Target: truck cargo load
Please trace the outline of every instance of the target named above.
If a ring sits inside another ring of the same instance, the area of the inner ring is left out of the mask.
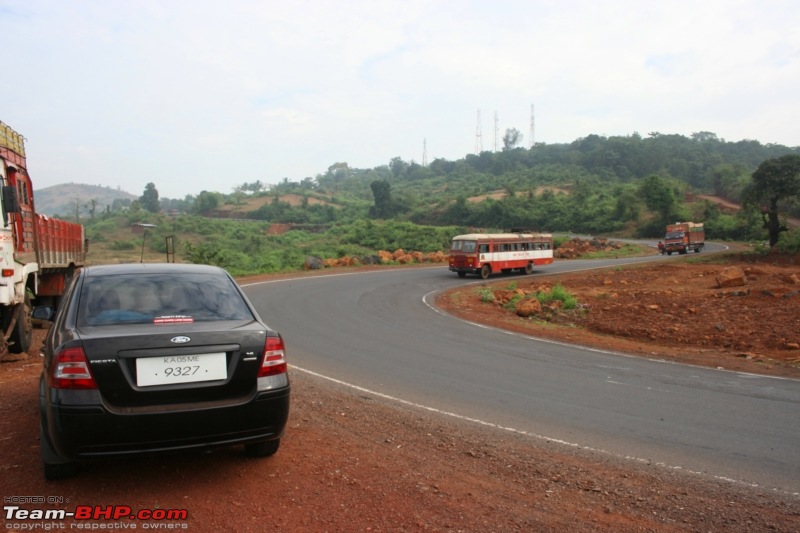
[[[24,137],[0,120],[0,333],[0,357],[7,352],[22,353],[30,348],[32,334],[31,311],[34,306],[56,306],[69,278],[75,270],[85,264],[86,246],[84,226],[36,213],[32,182],[27,168]]]
[[[704,248],[704,244],[705,236],[703,223],[685,222],[677,222],[676,224],[667,224],[664,242],[664,251],[669,255],[676,251],[681,254],[685,254],[691,251],[698,253]]]

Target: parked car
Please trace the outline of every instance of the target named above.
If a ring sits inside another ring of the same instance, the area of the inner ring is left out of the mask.
[[[81,461],[100,457],[206,448],[212,446],[242,444],[248,456],[270,456],[278,450],[288,417],[290,388],[283,338],[264,323],[235,280],[223,269],[205,265],[146,263],[92,266],[78,270],[65,291],[59,309],[37,308],[33,316],[53,320],[42,347],[44,362],[40,383],[41,453],[46,479],[59,479],[75,474]]]

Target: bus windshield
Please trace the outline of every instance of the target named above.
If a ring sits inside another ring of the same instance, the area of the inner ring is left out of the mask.
[[[465,253],[474,253],[476,249],[476,241],[453,240],[451,248],[451,251],[459,251]]]

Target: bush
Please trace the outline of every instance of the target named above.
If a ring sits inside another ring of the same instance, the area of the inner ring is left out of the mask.
[[[543,305],[551,302],[557,300],[561,301],[563,305],[563,309],[568,310],[576,308],[578,304],[577,299],[560,284],[556,284],[550,291],[537,293],[536,297],[539,301]]]
[[[135,242],[130,240],[126,241],[121,241],[117,240],[109,245],[109,249],[116,251],[127,251],[135,249],[139,245],[138,241]]]
[[[794,229],[781,233],[778,241],[775,246],[775,249],[780,252],[786,254],[794,254],[800,252],[800,229]]]

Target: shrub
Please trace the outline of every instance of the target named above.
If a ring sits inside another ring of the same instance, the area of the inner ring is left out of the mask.
[[[481,287],[477,289],[477,290],[482,302],[486,303],[490,303],[495,301],[494,293],[492,289],[488,287]]]
[[[577,300],[562,284],[556,284],[550,291],[544,292],[539,292],[536,296],[540,303],[545,304],[559,299],[563,304],[563,308],[566,310],[573,309],[579,304]]]

